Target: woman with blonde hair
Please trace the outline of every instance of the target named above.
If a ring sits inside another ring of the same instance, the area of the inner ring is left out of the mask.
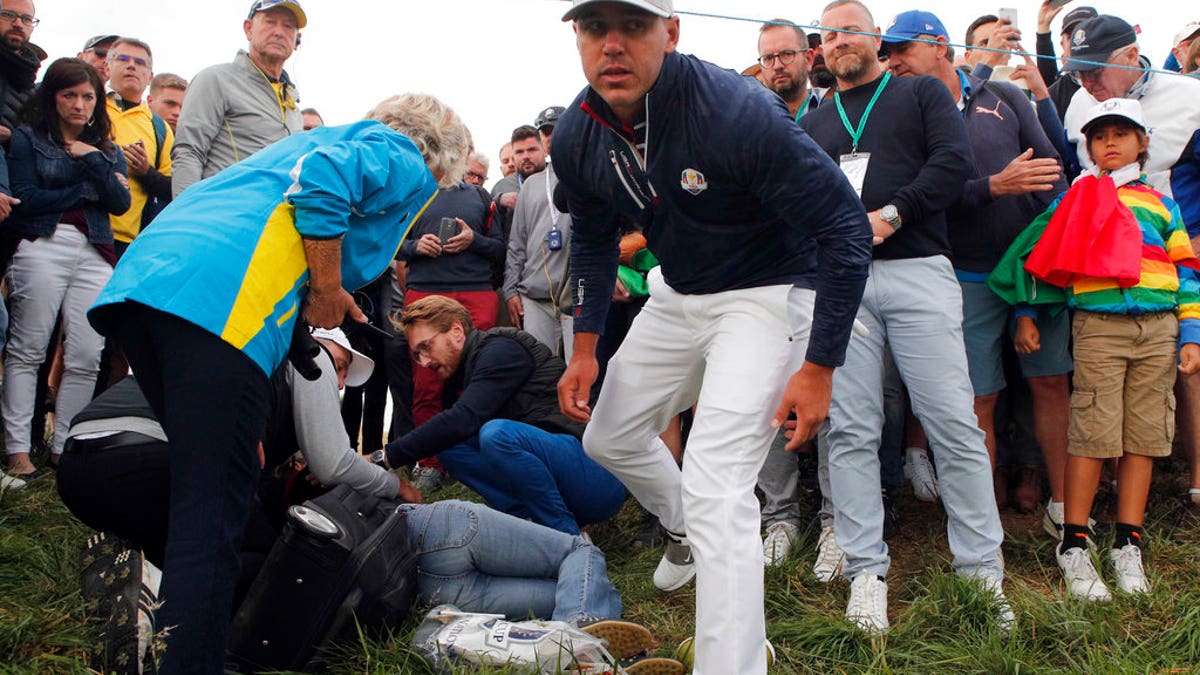
[[[290,353],[299,369],[311,360],[305,324],[326,329],[364,318],[350,294],[385,271],[412,223],[434,196],[440,178],[465,172],[467,130],[455,112],[431,96],[409,94],[384,100],[361,123],[320,128],[282,140],[182,193],[127,250],[88,318],[125,352],[143,392],[170,440],[171,498],[158,625],[173,626],[161,672],[220,672],[238,566],[238,550],[261,464],[258,447],[272,394],[268,379]]]

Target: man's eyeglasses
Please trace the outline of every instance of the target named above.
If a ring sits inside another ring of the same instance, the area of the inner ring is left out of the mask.
[[[770,68],[777,58],[782,66],[790,65],[801,51],[793,50],[784,50],[777,53],[766,54],[761,56],[758,60],[759,64],[764,68]]]
[[[486,182],[488,177],[486,174],[482,174],[471,171],[467,171],[464,178],[468,180],[475,179],[481,184]]]
[[[412,352],[417,358],[426,357],[430,357],[434,340],[439,336],[445,334],[443,332],[436,333],[428,339],[412,347]]]
[[[108,49],[101,47],[96,47],[91,50],[97,57],[106,58],[108,53]]]
[[[131,62],[139,66],[148,68],[150,64],[148,60],[144,58],[125,54],[120,54],[113,57],[114,60],[123,63],[129,63]],[[100,55],[98,51],[96,55]]]
[[[40,20],[31,15],[18,13],[10,10],[0,10],[0,18],[9,22],[14,22],[19,18],[26,26],[37,26],[40,22]]]

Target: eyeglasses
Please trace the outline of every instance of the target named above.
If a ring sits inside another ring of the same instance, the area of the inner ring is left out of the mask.
[[[782,66],[790,65],[801,51],[793,50],[784,50],[777,53],[766,54],[761,56],[758,60],[759,64],[764,68],[770,68],[777,58]]]
[[[10,22],[14,22],[19,18],[26,26],[37,26],[40,22],[40,20],[28,14],[19,14],[10,10],[0,10],[0,19],[2,19]]]
[[[486,182],[488,177],[486,174],[482,174],[472,171],[468,171],[465,175],[465,179],[475,179],[482,183]]]
[[[91,50],[97,57],[103,58],[107,57],[108,49],[100,47],[96,47]]]
[[[150,64],[147,59],[130,55],[122,54],[113,56],[113,60],[123,63],[129,63],[131,62],[139,66],[148,68]]]
[[[445,334],[443,332],[436,333],[428,339],[412,347],[412,353],[419,358],[423,357],[430,358],[434,340],[439,336]]]

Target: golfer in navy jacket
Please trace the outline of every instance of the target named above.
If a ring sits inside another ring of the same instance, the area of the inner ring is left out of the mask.
[[[654,577],[657,587],[670,591],[697,575],[696,674],[766,672],[762,549],[754,484],[777,426],[794,410],[798,420],[793,446],[813,435],[828,411],[833,369],[842,363],[870,257],[872,235],[863,207],[836,165],[794,124],[783,102],[756,82],[675,51],[680,27],[669,0],[577,0],[563,19],[573,21],[588,86],[559,121],[551,153],[573,217],[572,280],[575,296],[575,352],[559,385],[559,401],[568,417],[590,422],[584,437],[585,451],[621,479],[640,502],[661,519],[673,539]],[[594,412],[586,400],[597,371],[594,349],[616,281],[619,221],[623,216],[638,221],[661,265],[649,278],[650,298],[612,362]],[[665,449],[645,450],[671,417],[694,404],[698,406],[682,473]]]

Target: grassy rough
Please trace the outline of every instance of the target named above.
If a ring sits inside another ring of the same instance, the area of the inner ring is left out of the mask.
[[[1064,599],[1052,541],[1040,531],[1040,517],[1002,513],[1006,531],[1007,593],[1017,614],[1017,628],[1007,636],[992,628],[995,613],[977,587],[952,574],[941,506],[901,501],[902,533],[892,541],[894,561],[889,577],[891,633],[872,639],[853,630],[841,617],[848,592],[846,581],[820,584],[810,574],[817,531],[810,527],[802,545],[783,566],[766,571],[768,633],[777,650],[776,673],[1200,673],[1200,591],[1195,572],[1200,566],[1200,533],[1195,523],[1184,518],[1179,500],[1187,467],[1177,462],[1162,462],[1159,466],[1147,526],[1150,543],[1146,564],[1154,587],[1150,596],[1136,599],[1119,596],[1111,604],[1093,605]],[[89,532],[59,502],[51,476],[33,481],[27,490],[0,494],[0,673],[86,673],[86,648],[99,627],[84,616],[78,583],[80,547]],[[666,655],[693,630],[694,585],[664,596],[649,581],[660,552],[635,548],[628,543],[641,522],[641,512],[631,501],[616,519],[593,530],[594,541],[606,552],[611,578],[622,592],[628,618],[648,625],[660,641],[659,655]],[[393,635],[341,645],[326,655],[332,673],[433,673],[408,646],[419,612]],[[435,495],[441,498],[473,498],[457,484]],[[1102,524],[1097,538],[1102,546],[1112,535]],[[1112,577],[1105,559],[1100,573]]]

